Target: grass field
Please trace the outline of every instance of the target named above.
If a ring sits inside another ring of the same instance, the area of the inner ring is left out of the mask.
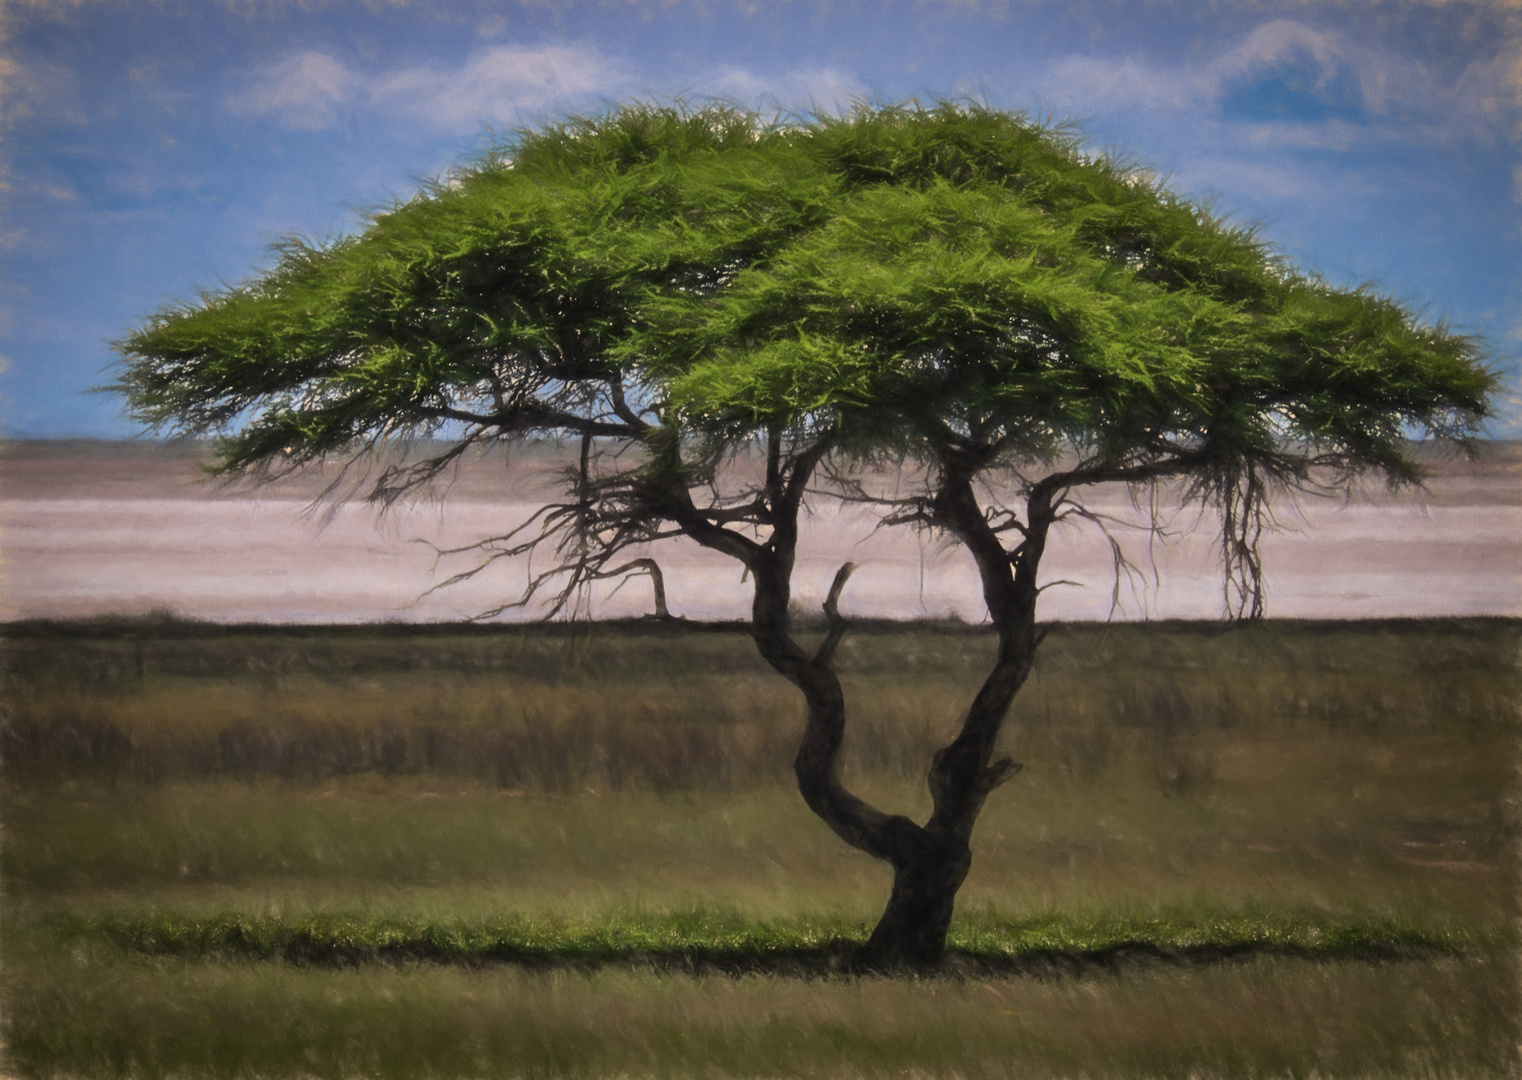
[[[992,799],[978,830],[945,973],[912,979],[852,973],[851,956],[887,896],[887,869],[845,847],[801,805],[788,772],[801,706],[734,627],[225,628],[152,621],[10,625],[3,650],[3,963],[6,1070],[18,1076],[554,1076],[1513,1077],[1518,1071],[1519,623],[1508,621],[1054,627],[1006,737],[1025,770]],[[860,625],[840,648],[851,713],[846,776],[883,806],[922,816],[924,765],[975,689],[992,641],[969,627]]]

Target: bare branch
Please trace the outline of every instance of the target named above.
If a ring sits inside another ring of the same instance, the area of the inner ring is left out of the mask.
[[[828,625],[826,636],[816,651],[812,663],[817,666],[829,665],[847,627],[846,620],[840,615],[838,604],[842,592],[849,578],[857,567],[855,563],[848,561],[841,566],[835,575],[823,605],[823,609]]]
[[[1109,617],[1113,618],[1121,606],[1121,587],[1123,578],[1130,584],[1132,597],[1140,601],[1144,614],[1148,607],[1146,575],[1126,554],[1121,543],[1111,530],[1112,525],[1127,527],[1146,528],[1150,532],[1156,532],[1158,527],[1155,521],[1149,526],[1136,526],[1110,515],[1091,510],[1077,503],[1069,502],[1064,515],[1076,516],[1094,524],[1109,545],[1112,561],[1112,587]],[[1154,568],[1152,584],[1154,590],[1159,586],[1159,580]]]
[[[1091,459],[1070,470],[1051,473],[1031,486],[1032,494],[1042,493],[1060,497],[1060,493],[1072,487],[1116,482],[1138,483],[1187,474],[1200,468],[1208,459],[1203,451],[1180,451],[1175,454],[1154,460],[1127,465],[1110,463]]]
[[[1016,762],[1007,757],[1003,757],[990,765],[983,775],[981,785],[985,792],[991,792],[1005,783],[1021,771],[1024,763]]]
[[[1265,586],[1259,542],[1269,522],[1267,481],[1252,464],[1226,471],[1220,478],[1218,496],[1222,522],[1220,548],[1224,573],[1223,597],[1228,617],[1238,619],[1259,619],[1265,615]]]
[[[628,423],[613,423],[553,407],[537,400],[529,400],[497,413],[474,413],[458,408],[435,408],[418,410],[423,419],[453,420],[496,430],[507,435],[551,434],[556,431],[616,438],[632,438],[640,432]]]
[[[654,558],[642,557],[627,562],[615,568],[597,571],[591,577],[601,579],[642,571],[652,579],[655,616],[662,619],[671,618],[667,605],[667,600],[663,572]],[[625,577],[609,595],[616,594],[630,578]]]
[[[1013,530],[1018,532],[1022,537],[1030,535],[1025,525],[1012,510],[991,507],[985,513],[985,517],[992,532],[996,534]]]
[[[839,568],[833,580],[823,605],[824,614],[833,622],[842,620],[838,608],[838,602],[843,589],[849,578],[857,567],[855,563],[848,561]]]
[[[779,514],[795,514],[801,504],[817,465],[827,457],[835,442],[835,433],[831,432],[820,437],[809,447],[794,456],[780,503],[774,509]]]
[[[621,373],[611,380],[608,388],[609,398],[615,414],[624,421],[633,434],[640,434],[649,429],[649,424],[638,416],[627,403],[625,395]]]

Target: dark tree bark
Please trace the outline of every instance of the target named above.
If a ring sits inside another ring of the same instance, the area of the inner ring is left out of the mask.
[[[1029,498],[1023,540],[1013,553],[1007,552],[974,496],[970,472],[945,471],[926,519],[954,534],[971,553],[979,569],[985,602],[998,637],[996,659],[953,740],[935,754],[927,777],[934,808],[927,823],[907,834],[889,857],[894,869],[893,893],[868,945],[874,961],[891,966],[932,966],[942,958],[957,893],[971,868],[971,833],[990,793],[1020,770],[1020,765],[1007,758],[993,759],[999,735],[1012,703],[1030,673],[1038,641],[1035,620],[1037,595],[1036,574],[1053,514],[1049,492],[1038,490]]]
[[[935,494],[914,515],[922,523],[947,530],[970,552],[978,569],[986,607],[997,636],[996,658],[953,740],[935,754],[927,777],[934,808],[923,827],[900,818],[885,832],[885,854],[894,869],[894,883],[888,904],[869,942],[869,956],[875,964],[894,967],[934,965],[942,958],[957,893],[971,868],[971,834],[989,794],[1022,768],[1008,757],[993,760],[998,738],[1015,698],[1030,675],[1041,636],[1037,627],[1038,573],[1048,534],[1070,489],[1077,484],[1148,481],[1179,471],[1187,462],[1175,460],[1134,467],[1108,467],[1093,461],[1070,471],[1053,473],[1027,489],[1023,522],[1012,514],[989,515],[977,500],[972,483],[980,465],[975,455],[963,465],[954,451],[943,454]],[[1010,532],[1020,539],[1011,550],[1000,537]]]
[[[839,595],[852,568],[848,563],[837,575],[825,605],[828,633],[812,656],[791,637],[788,612],[797,516],[780,515],[766,549],[750,564],[755,580],[752,633],[763,659],[803,692],[807,722],[794,769],[805,802],[847,843],[890,863],[894,870],[893,891],[867,946],[867,962],[878,967],[926,967],[942,960],[957,893],[971,868],[971,833],[989,794],[1018,771],[1019,765],[1007,759],[993,761],[997,739],[1012,702],[1031,671],[1036,647],[1036,573],[1053,513],[1051,491],[1039,488],[1029,497],[1023,539],[1013,554],[1006,550],[975,499],[970,472],[946,472],[926,519],[952,532],[972,553],[980,572],[986,602],[999,639],[996,660],[954,740],[935,755],[928,777],[934,810],[925,825],[875,809],[849,791],[841,780],[839,755],[846,722],[844,697],[832,658],[846,625],[838,610]]]
[[[668,621],[671,617],[668,606],[663,572],[654,558],[641,557],[629,561],[615,568],[599,571],[590,576],[598,579],[612,577],[635,572],[643,572],[651,578],[653,592],[654,618]],[[621,582],[614,590],[623,586]]]
[[[1035,619],[1039,562],[1054,515],[1051,489],[1038,486],[1028,497],[1021,543],[1008,552],[974,496],[971,470],[945,469],[924,520],[951,532],[971,552],[978,567],[986,603],[998,637],[996,659],[953,740],[935,754],[927,777],[934,808],[923,826],[902,817],[857,810],[842,793],[836,757],[844,724],[844,708],[833,670],[813,672],[801,685],[809,704],[809,724],[798,760],[799,781],[807,801],[847,841],[890,862],[895,873],[889,901],[868,943],[868,961],[882,967],[925,967],[942,960],[957,893],[971,868],[971,834],[989,794],[1021,768],[1010,759],[993,760],[998,737],[1014,699],[1030,673],[1038,641]],[[835,609],[839,579],[826,610],[831,619],[831,642],[844,628]]]
[[[1060,485],[1037,485],[1029,494],[1020,545],[1008,552],[975,498],[972,469],[943,468],[935,494],[923,508],[922,521],[951,532],[972,554],[980,572],[985,601],[999,639],[995,662],[953,741],[935,754],[927,778],[934,806],[926,824],[876,809],[849,790],[841,778],[840,752],[846,723],[845,699],[833,658],[847,624],[838,611],[839,596],[853,568],[849,562],[838,571],[824,606],[828,622],[824,640],[810,653],[793,637],[789,607],[803,492],[828,443],[794,456],[784,471],[779,443],[774,437],[769,455],[764,521],[771,533],[761,542],[724,528],[694,506],[687,490],[676,486],[665,489],[662,508],[691,539],[741,560],[754,581],[751,633],[762,658],[803,693],[806,725],[794,765],[799,790],[807,805],[845,842],[892,865],[894,877],[889,901],[869,940],[864,961],[877,968],[929,967],[942,960],[957,893],[971,868],[971,833],[989,794],[1021,768],[1010,759],[992,760],[997,739],[1013,700],[1029,674],[1036,650],[1036,576]]]

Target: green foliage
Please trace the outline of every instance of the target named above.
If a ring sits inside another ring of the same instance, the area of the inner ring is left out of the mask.
[[[1483,417],[1494,378],[1480,366],[1478,345],[1369,292],[1337,289],[1288,268],[1251,233],[1171,193],[1126,163],[1088,153],[1073,134],[974,104],[946,104],[866,109],[791,126],[725,107],[632,106],[519,135],[498,151],[373,218],[364,233],[324,246],[288,242],[262,278],[158,315],[118,345],[127,361],[117,386],[144,422],[183,432],[231,431],[222,467],[257,470],[443,429],[472,440],[586,433],[648,441],[642,424],[747,437],[771,425],[841,428],[860,452],[930,452],[925,442],[962,434],[993,458],[1027,460],[1074,448],[1114,464],[1171,457],[1195,472],[1256,466],[1302,476],[1308,459],[1409,477],[1402,441],[1413,429],[1461,437]],[[637,424],[614,406],[615,388],[643,415]]]
[[[1428,435],[1465,441],[1479,428],[1495,385],[1477,343],[1367,290],[1339,289],[1291,268],[1252,233],[1173,193],[1127,163],[1087,152],[1073,134],[976,104],[870,108],[788,126],[727,107],[632,106],[519,135],[505,147],[374,218],[365,232],[319,248],[292,241],[261,279],[160,314],[118,344],[126,362],[116,386],[143,422],[183,433],[224,432],[219,469],[267,477],[328,456],[395,451],[368,494],[383,503],[427,484],[470,447],[503,440],[579,438],[582,464],[567,475],[568,498],[513,534],[481,542],[490,559],[524,555],[554,537],[554,567],[530,581],[518,607],[552,579],[564,582],[552,613],[626,549],[678,534],[750,564],[793,536],[803,493],[821,471],[851,498],[877,499],[887,521],[948,529],[988,559],[1012,528],[1029,538],[1019,595],[1030,597],[1050,521],[1083,508],[1073,490],[1105,482],[1140,484],[1181,477],[1184,496],[1219,508],[1228,613],[1263,614],[1259,545],[1270,498],[1287,486],[1321,488],[1373,470],[1397,485],[1421,476],[1407,440]],[[1018,476],[1027,503],[1024,523],[1005,506],[980,507],[990,533],[974,544],[966,533],[980,512],[952,512],[962,485],[991,472]],[[922,467],[935,497],[886,499],[848,475],[853,462],[908,459]],[[721,466],[760,443],[769,455],[765,481]],[[420,436],[444,437],[447,446],[407,462],[406,444]]]

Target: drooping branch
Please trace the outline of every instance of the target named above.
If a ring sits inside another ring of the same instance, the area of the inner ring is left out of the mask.
[[[1127,554],[1124,546],[1113,530],[1113,526],[1130,524],[1111,515],[1098,512],[1071,500],[1065,500],[1065,507],[1058,515],[1059,522],[1073,516],[1089,522],[1100,532],[1108,546],[1111,557],[1111,617],[1120,610],[1122,582],[1127,580],[1131,586],[1132,596],[1141,602],[1145,611],[1147,585],[1143,571]],[[1143,527],[1154,535],[1162,531],[1162,523],[1155,517]],[[1042,590],[1064,582],[1053,581],[1041,586]],[[1156,587],[1159,580],[1154,567],[1152,585]]]
[[[633,559],[617,567],[595,572],[592,577],[600,579],[624,575],[634,572],[643,572],[651,578],[653,590],[654,616],[660,619],[670,619],[670,615],[667,603],[664,575],[656,559],[647,557]],[[624,581],[614,588],[613,593],[617,592],[629,578],[625,577]]]
[[[1233,618],[1254,620],[1261,619],[1266,614],[1265,589],[1260,543],[1268,521],[1269,512],[1265,479],[1249,461],[1239,468],[1224,470],[1218,481],[1217,498],[1222,521],[1220,548],[1223,571],[1223,598],[1228,615]]]
[[[388,508],[412,492],[427,488],[434,484],[442,473],[457,462],[470,449],[482,441],[478,432],[456,441],[442,453],[429,456],[419,461],[396,463],[384,469],[371,488],[366,500]]]

